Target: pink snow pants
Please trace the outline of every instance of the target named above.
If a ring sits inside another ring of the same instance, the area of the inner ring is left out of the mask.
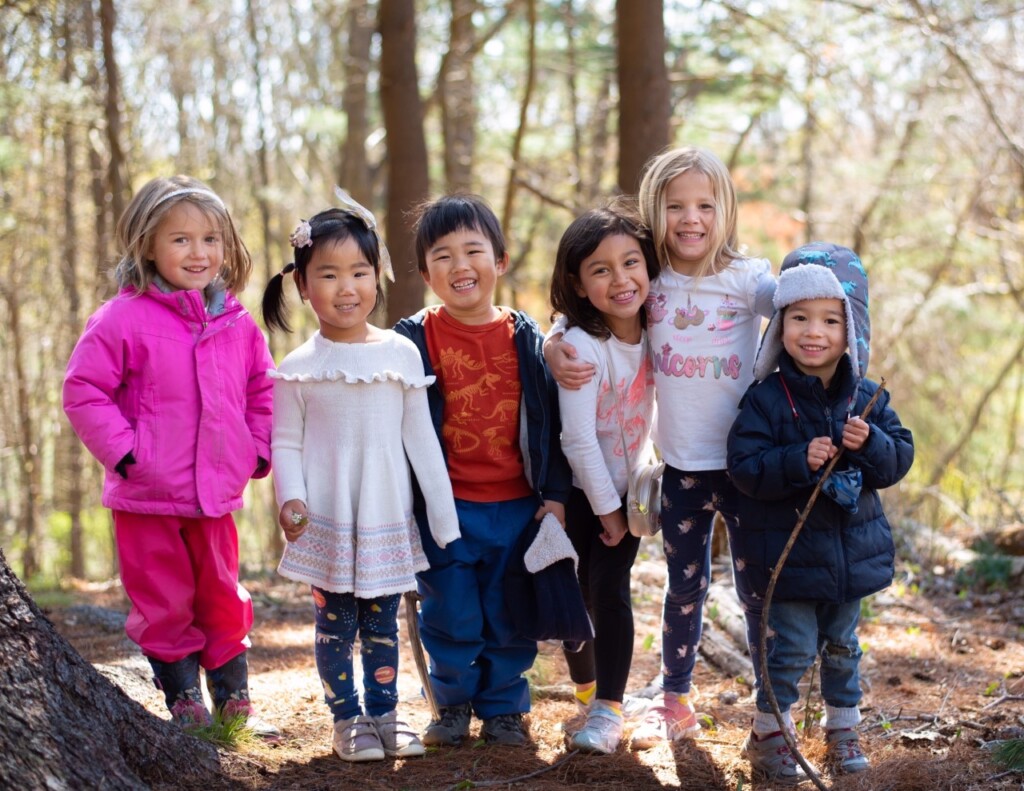
[[[116,510],[113,514],[122,582],[132,606],[126,625],[127,635],[141,647],[145,655],[164,662],[175,662],[198,651],[203,668],[215,670],[251,646],[247,635],[254,619],[250,595],[238,582],[239,557],[237,531],[232,516],[193,518],[139,514]]]

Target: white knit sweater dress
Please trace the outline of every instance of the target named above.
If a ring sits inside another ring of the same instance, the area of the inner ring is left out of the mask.
[[[415,590],[415,573],[428,568],[412,509],[410,461],[424,493],[432,536],[441,548],[460,536],[452,489],[439,442],[430,418],[426,389],[435,379],[424,375],[420,354],[411,341],[388,329],[379,343],[335,343],[318,333],[290,354],[268,375],[275,378],[272,459],[278,508],[293,498],[305,502],[311,519],[301,538],[287,545],[278,570],[283,576],[334,592],[352,592],[360,599]]]

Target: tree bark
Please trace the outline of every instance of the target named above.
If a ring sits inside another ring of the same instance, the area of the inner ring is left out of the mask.
[[[113,0],[100,0],[100,14],[104,71],[106,79],[105,110],[107,141],[110,157],[107,170],[107,186],[109,191],[111,211],[115,224],[121,216],[127,204],[127,197],[129,190],[126,161],[121,143],[121,117],[120,104],[121,82],[115,56],[113,38],[116,25],[116,13]]]
[[[338,183],[363,205],[371,207],[373,203],[370,168],[367,160],[366,141],[369,135],[367,82],[371,67],[372,30],[369,7],[366,0],[354,0],[349,3],[347,14],[348,31],[347,36],[347,51],[344,59],[345,67],[345,82],[342,98],[342,104],[347,123],[346,134],[342,148]]]
[[[64,118],[63,138],[64,168],[63,212],[64,218],[64,234],[61,267],[61,273],[66,300],[66,327],[70,332],[65,334],[65,349],[61,359],[67,359],[81,326],[81,298],[77,272],[78,268],[78,238],[74,209],[77,177],[75,125],[71,116]],[[71,576],[78,578],[85,578],[82,519],[83,488],[82,479],[83,472],[82,445],[65,422],[61,432],[59,457],[63,463],[64,477],[67,482],[66,505],[70,518],[70,540]],[[75,55],[76,21],[72,16],[76,4],[69,4],[65,9],[63,63],[62,81],[70,88],[75,80],[74,59]]]
[[[37,433],[24,358],[26,354],[23,336],[20,295],[17,283],[0,283],[0,292],[8,308],[9,326],[9,340],[14,367],[14,382],[17,434],[19,441],[16,451],[18,462],[18,489],[21,494],[21,502],[18,507],[19,527],[23,542],[22,557],[23,574],[29,579],[39,571],[38,548],[38,511],[40,495],[40,463]]]
[[[665,32],[662,0],[616,0],[617,63],[619,88],[619,189],[626,194],[636,194],[642,170],[648,159],[669,143],[669,85],[665,57]]]
[[[523,96],[520,103],[519,120],[514,136],[510,156],[510,166],[500,222],[504,233],[509,236],[514,212],[516,192],[519,184],[518,172],[521,166],[522,146],[528,124],[528,111],[532,101],[536,77],[536,55],[537,13],[536,0],[527,0],[528,38],[527,71]],[[510,266],[504,278],[498,280],[496,292],[496,302],[500,304],[512,303],[514,296],[514,290],[511,286],[516,265],[523,260],[517,257]]]
[[[219,759],[213,747],[186,734],[170,722],[152,715],[95,670],[57,632],[10,569],[4,554],[0,549],[0,694],[0,787],[13,789],[62,788],[144,789],[161,782],[172,783],[177,788],[226,787],[218,774]]]
[[[477,0],[451,0],[451,17],[447,68],[439,78],[438,88],[442,117],[446,187],[449,192],[471,190],[475,145],[476,114],[473,60],[475,30],[472,17],[478,6]]]
[[[417,270],[410,212],[427,198],[429,190],[427,153],[423,125],[422,101],[419,92],[415,56],[416,44],[414,0],[381,0],[378,13],[381,44],[380,88],[388,151],[387,184],[386,238],[394,266],[396,282],[389,288],[387,318],[389,327],[401,318],[412,314],[423,308],[425,284]]]

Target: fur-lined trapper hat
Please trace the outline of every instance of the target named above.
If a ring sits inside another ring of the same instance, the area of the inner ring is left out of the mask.
[[[847,247],[824,241],[814,241],[797,248],[787,255],[782,262],[781,271],[805,264],[817,264],[829,268],[841,284],[849,300],[853,315],[857,342],[850,350],[856,349],[857,367],[853,370],[862,378],[866,376],[870,357],[870,335],[869,294],[867,273],[857,254]]]
[[[829,268],[815,264],[803,264],[781,271],[773,302],[775,311],[763,336],[754,366],[754,378],[761,382],[777,368],[783,347],[782,336],[783,323],[782,314],[783,309],[800,301],[833,297],[843,302],[846,324],[848,350],[854,372],[859,371],[855,323],[851,306],[843,286]]]

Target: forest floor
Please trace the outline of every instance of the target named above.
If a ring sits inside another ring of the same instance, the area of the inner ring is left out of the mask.
[[[747,680],[724,675],[701,658],[694,675],[703,730],[695,739],[635,753],[625,745],[609,757],[569,753],[565,739],[579,723],[564,662],[557,646],[544,643],[530,677],[534,700],[527,720],[533,743],[524,748],[487,746],[473,738],[460,747],[431,750],[422,758],[347,765],[331,752],[331,726],[313,661],[311,604],[307,588],[270,575],[244,580],[257,609],[250,656],[250,690],[261,717],[279,726],[284,737],[276,743],[247,743],[219,753],[225,789],[407,789],[411,791],[495,787],[547,790],[593,786],[604,789],[756,790],[773,787],[753,780],[740,752],[755,705]],[[838,791],[853,789],[920,791],[975,789],[995,791],[1024,788],[1024,774],[1007,772],[991,759],[990,741],[1024,737],[1024,590],[958,595],[946,577],[932,577],[916,586],[905,569],[891,588],[869,599],[859,634],[864,651],[861,740],[873,768],[861,775],[835,779],[823,773],[822,784]],[[159,717],[168,718],[161,696],[151,685],[147,664],[120,630],[128,606],[118,583],[82,585],[73,590],[74,605],[45,607],[48,616],[84,657],[115,678],[130,696]],[[644,545],[633,574],[636,638],[629,692],[645,687],[659,672],[661,592],[664,576],[656,547]],[[400,613],[403,646],[399,676],[400,712],[420,731],[430,721]],[[819,723],[799,747],[812,766],[821,767],[824,754]],[[820,711],[820,696],[810,694],[810,707]],[[723,565],[716,566],[716,580],[726,577]],[[803,701],[793,713],[799,721],[805,708]]]

